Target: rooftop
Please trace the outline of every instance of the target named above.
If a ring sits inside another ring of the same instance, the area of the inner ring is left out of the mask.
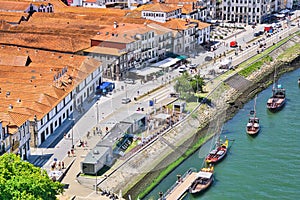
[[[101,63],[93,59],[82,56],[31,49],[12,46],[1,45],[0,50],[0,102],[1,100],[0,111],[1,115],[0,120],[5,124],[20,126],[26,121],[11,120],[12,113],[15,115],[20,115],[20,119],[33,120],[33,116],[36,115],[38,119],[40,119],[51,110],[79,84],[84,79],[93,71],[100,67]]]
[[[153,4],[148,4],[141,6],[135,10],[141,11],[145,11],[160,12],[170,12],[180,9],[179,7],[171,5],[169,5],[161,3],[157,3]]]

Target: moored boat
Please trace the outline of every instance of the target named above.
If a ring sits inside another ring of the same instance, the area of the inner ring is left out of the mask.
[[[207,163],[216,163],[223,159],[227,153],[228,145],[228,141],[230,141],[226,138],[225,142],[221,144],[218,142],[215,148],[211,151],[209,153],[206,157],[205,160]]]
[[[246,132],[250,135],[256,135],[260,130],[259,118],[257,117],[256,116],[256,98],[258,97],[255,97],[254,109],[251,112],[250,110],[250,115],[246,128]]]
[[[286,100],[286,92],[284,88],[279,84],[277,84],[276,79],[276,69],[275,67],[274,78],[274,79],[272,91],[272,96],[268,99],[267,103],[267,107],[271,112],[275,112],[280,110],[281,109],[282,109],[285,104]]]
[[[286,97],[285,90],[281,85],[277,85],[277,87],[273,87],[273,95],[269,98],[267,103],[267,107],[271,112],[275,112],[278,111],[283,108],[284,105],[286,101]]]
[[[197,173],[196,178],[192,183],[190,187],[189,188],[189,193],[194,194],[196,194],[202,192],[208,188],[212,183],[213,181],[213,177],[214,167],[212,166],[208,168],[203,168]]]

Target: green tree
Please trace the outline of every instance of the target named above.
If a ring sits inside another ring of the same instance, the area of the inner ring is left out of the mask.
[[[176,78],[176,81],[174,87],[175,91],[180,94],[180,98],[187,100],[191,98],[192,95],[193,97],[193,88],[192,88],[190,83],[191,77],[188,73],[185,72],[180,76]]]
[[[30,163],[22,160],[20,157],[14,154],[10,154],[6,153],[0,157],[0,199],[3,200],[52,200],[57,199],[56,195],[63,193],[63,185],[58,182],[53,182],[49,177],[46,171],[40,168],[36,167]]]
[[[187,73],[183,73],[180,77],[176,78],[176,82],[174,86],[175,91],[179,93],[180,94],[180,98],[184,99],[188,101],[189,100],[195,99],[195,93],[199,92],[197,91],[203,92],[203,87],[205,84],[204,80],[198,75],[192,76]]]
[[[196,93],[200,91],[201,92],[203,92],[203,87],[205,84],[204,80],[202,80],[204,79],[200,77],[200,74],[199,76],[198,74],[194,76],[191,80],[191,85],[193,89],[194,93]]]

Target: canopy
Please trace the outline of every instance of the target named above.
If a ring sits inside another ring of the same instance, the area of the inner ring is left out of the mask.
[[[155,63],[150,66],[154,67],[158,67],[163,68],[169,67],[177,63],[180,59],[181,58],[169,58],[171,57],[167,58],[159,62]]]
[[[203,177],[204,178],[210,179],[213,174],[210,172],[203,172],[201,171],[197,173],[197,178]]]
[[[158,119],[160,119],[164,120],[170,117],[170,115],[168,114],[167,114],[162,113],[158,114],[152,118]]]
[[[230,60],[229,59],[225,59],[221,62],[222,63],[220,64],[225,66],[230,64]]]

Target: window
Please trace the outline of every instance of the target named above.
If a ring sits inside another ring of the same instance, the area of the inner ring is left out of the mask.
[[[55,127],[57,127],[57,121],[55,121]]]

